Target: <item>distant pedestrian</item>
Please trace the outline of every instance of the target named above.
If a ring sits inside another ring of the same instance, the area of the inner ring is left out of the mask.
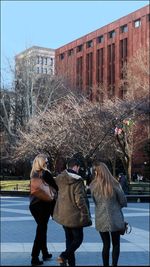
[[[140,174],[137,175],[137,180],[138,182],[142,182],[143,180],[143,176]]]
[[[90,185],[91,191],[92,196],[95,204],[95,226],[97,231],[99,231],[103,244],[102,254],[103,264],[105,266],[109,266],[109,261],[110,245],[112,241],[112,266],[117,266],[120,252],[120,230],[124,228],[124,217],[121,209],[127,206],[127,201],[124,193],[118,181],[113,177],[105,164],[100,162],[101,163],[94,164],[93,167],[94,172],[93,176],[93,180]]]
[[[32,195],[30,195],[30,204],[29,208],[37,224],[36,234],[33,246],[31,255],[32,257],[31,264],[34,265],[42,265],[43,261],[39,260],[39,255],[41,250],[43,257],[44,262],[45,261],[50,260],[52,256],[52,254],[48,252],[47,243],[47,226],[49,218],[53,215],[53,211],[55,203],[55,200],[48,202],[42,200]],[[58,191],[58,188],[56,184],[48,167],[48,160],[45,154],[40,154],[35,157],[33,163],[31,172],[30,176],[32,180],[32,178],[37,178],[43,179],[46,183],[54,188]]]
[[[126,174],[125,176],[122,172],[120,175],[119,173],[119,182],[125,194],[128,194],[128,189],[129,191],[127,179]]]
[[[132,178],[132,179],[134,183],[137,179],[137,173],[133,173]]]
[[[56,177],[56,182],[58,186],[59,190],[58,192],[58,196],[54,210],[53,219],[57,222],[62,225],[65,232],[66,242],[66,247],[65,251],[61,253],[57,260],[61,266],[65,266],[69,263],[69,266],[76,266],[75,257],[75,252],[81,244],[83,240],[83,227],[88,226],[92,224],[90,216],[88,199],[85,191],[84,182],[82,178],[78,174],[80,166],[80,162],[77,159],[71,158],[68,163],[68,169],[64,170],[61,174]]]

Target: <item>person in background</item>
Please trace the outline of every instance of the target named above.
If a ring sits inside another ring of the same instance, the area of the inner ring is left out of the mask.
[[[31,255],[32,256],[31,263],[33,265],[42,265],[44,260],[45,261],[50,260],[52,256],[52,254],[48,252],[47,243],[47,226],[50,216],[52,216],[54,208],[55,202],[55,200],[54,200],[50,202],[43,201],[34,196],[30,195],[30,202],[29,209],[37,224],[36,233],[34,242]],[[40,154],[35,157],[35,158],[33,162],[32,169],[30,174],[30,178],[37,178],[41,177],[46,183],[53,187],[58,192],[58,188],[55,182],[49,169],[48,160],[45,154]],[[43,261],[39,260],[39,256],[41,250],[43,257]]]
[[[117,266],[120,252],[120,230],[124,228],[124,217],[122,212],[122,208],[127,206],[127,200],[123,191],[119,183],[111,174],[107,166],[103,163],[100,162],[93,165],[93,179],[90,185],[91,192],[95,205],[95,226],[97,231],[99,231],[103,244],[102,254],[103,264],[105,266],[109,266],[110,245],[112,241],[112,266]]]
[[[137,180],[138,182],[142,182],[143,180],[143,176],[140,174],[137,175]]]
[[[81,244],[83,240],[83,227],[88,226],[92,224],[90,216],[89,205],[87,197],[85,190],[83,179],[78,175],[80,166],[80,162],[77,159],[71,158],[68,163],[68,169],[64,170],[61,174],[56,177],[56,182],[59,188],[57,201],[54,209],[53,218],[56,222],[62,225],[65,232],[66,242],[66,250],[61,253],[57,260],[61,266],[65,266],[69,263],[69,266],[76,266],[75,257],[75,252]]]
[[[128,184],[126,174],[125,176],[122,172],[120,175],[119,173],[119,182],[125,194],[128,194],[129,188],[128,189]]]

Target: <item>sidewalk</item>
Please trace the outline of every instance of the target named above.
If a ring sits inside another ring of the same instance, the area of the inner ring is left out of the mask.
[[[30,266],[31,255],[30,257],[36,226],[28,208],[29,201],[27,197],[2,197],[1,200],[1,266]],[[125,218],[132,226],[132,230],[131,234],[122,236],[121,239],[121,251],[118,266],[150,266],[149,251],[149,203],[129,203],[127,208],[123,208]],[[102,266],[102,260],[101,255],[102,247],[102,243],[98,233],[94,227],[94,205],[91,200],[90,206],[93,220],[93,226],[91,227],[84,228],[84,238],[83,243],[77,251],[76,254],[76,260],[77,266]],[[63,228],[52,220],[50,220],[48,227],[48,245],[49,251],[53,253],[53,257],[50,261],[44,262],[43,266],[58,266],[56,259],[59,254],[65,248]]]

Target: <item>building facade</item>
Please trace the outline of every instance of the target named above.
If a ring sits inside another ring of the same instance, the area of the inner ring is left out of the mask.
[[[15,89],[17,98],[16,103],[17,113],[20,119],[19,124],[23,125],[27,122],[31,116],[37,112],[37,108],[41,108],[42,99],[47,99],[48,89],[50,81],[52,80],[55,72],[55,50],[53,49],[36,46],[32,46],[31,48],[27,49],[19,54],[15,56]]]
[[[107,88],[107,94],[110,98],[114,96],[123,97],[123,90],[119,86],[119,82],[123,75],[122,70],[124,63],[128,61],[139,48],[149,49],[149,30],[150,22],[149,5],[142,8],[109,24],[80,38],[65,45],[57,49],[56,50],[56,74],[65,76],[66,85],[72,89],[77,90],[81,90],[87,94],[88,94],[91,100],[96,96],[98,92],[97,87],[98,89],[102,84],[104,88]]]
[[[21,68],[22,70],[21,66],[28,65],[35,75],[36,74],[45,74],[54,75],[55,65],[55,50],[50,48],[46,48],[37,46],[31,46],[33,47],[29,48],[15,56],[16,75],[17,77],[20,72]]]

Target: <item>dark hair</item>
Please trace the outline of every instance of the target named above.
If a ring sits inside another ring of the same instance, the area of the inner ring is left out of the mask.
[[[68,168],[71,168],[75,166],[80,166],[81,164],[79,160],[75,158],[72,158],[68,160],[67,165]]]

